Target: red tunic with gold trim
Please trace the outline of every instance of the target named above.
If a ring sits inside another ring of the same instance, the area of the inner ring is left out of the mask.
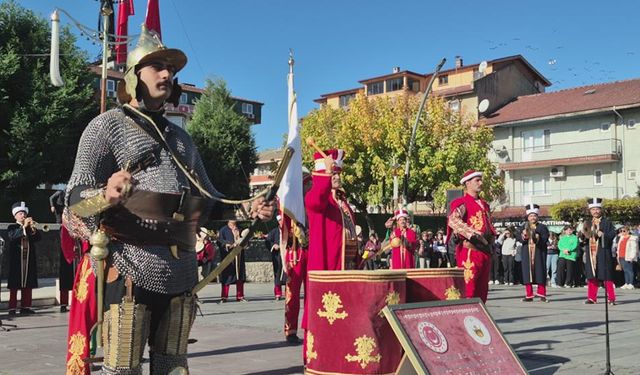
[[[491,259],[490,250],[486,252],[476,248],[468,242],[474,233],[479,233],[488,240],[496,237],[496,232],[489,218],[489,206],[485,200],[472,198],[469,193],[451,202],[451,213],[448,219],[447,237],[454,233],[458,236],[459,240],[456,246],[456,259],[458,266],[464,268],[464,276],[466,287],[466,298],[479,297],[486,303],[488,287]]]
[[[355,238],[355,224],[353,212],[344,198],[340,198],[341,193],[336,194],[331,187],[331,174],[319,173],[314,173],[312,187],[305,197],[305,204],[309,225],[309,239],[308,270],[341,270],[346,268],[343,262],[347,231]]]
[[[404,232],[400,227],[393,230],[393,236],[403,239],[401,246],[392,248],[391,252],[392,258],[391,269],[407,269],[415,267],[414,252],[418,244],[417,237],[415,231],[410,228],[405,229]]]

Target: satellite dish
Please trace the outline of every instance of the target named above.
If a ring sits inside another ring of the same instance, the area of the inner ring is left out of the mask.
[[[487,61],[482,61],[479,65],[478,69],[480,73],[484,74],[488,66]]]
[[[483,113],[488,109],[489,105],[490,104],[488,99],[484,99],[479,103],[478,108],[479,113]]]

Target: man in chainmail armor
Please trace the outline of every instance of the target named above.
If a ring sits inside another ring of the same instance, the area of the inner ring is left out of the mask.
[[[208,177],[199,154],[189,134],[163,117],[164,103],[178,103],[180,88],[174,76],[186,65],[187,59],[182,51],[165,47],[156,33],[148,31],[144,26],[138,44],[128,55],[124,81],[118,85],[118,100],[121,106],[101,114],[90,122],[81,138],[73,172],[67,187],[66,198],[65,224],[74,236],[87,239],[100,228],[108,235],[108,256],[105,263],[104,320],[102,327],[104,346],[103,374],[142,374],[141,364],[145,343],[149,343],[150,370],[152,374],[187,373],[187,340],[195,315],[195,300],[190,291],[198,281],[195,248],[195,233],[208,216],[212,201],[205,196],[220,197]],[[97,197],[111,207],[97,215],[81,218],[73,213],[73,205],[89,201]],[[260,199],[252,203],[252,214],[264,220],[272,219],[273,206]],[[94,271],[102,262],[93,262]],[[131,334],[124,332],[130,326]]]

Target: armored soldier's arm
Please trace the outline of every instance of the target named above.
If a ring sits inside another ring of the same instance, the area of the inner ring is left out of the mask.
[[[110,176],[119,169],[112,150],[112,144],[115,133],[113,130],[112,118],[102,115],[97,117],[89,123],[82,135],[78,147],[73,171],[67,187],[67,197],[66,202],[67,206],[73,205],[83,199],[91,197],[99,193],[102,193],[102,189],[106,184]]]

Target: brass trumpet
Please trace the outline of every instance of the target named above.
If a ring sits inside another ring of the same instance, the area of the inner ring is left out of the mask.
[[[29,227],[33,228],[37,230],[41,230],[43,232],[47,232],[51,229],[50,228],[48,224],[41,224],[35,221],[30,217],[28,217],[25,221],[25,228]]]

